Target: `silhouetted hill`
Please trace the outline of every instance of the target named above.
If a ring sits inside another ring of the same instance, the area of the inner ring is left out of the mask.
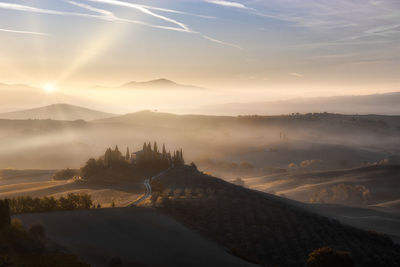
[[[158,79],[142,82],[131,81],[114,88],[123,89],[135,89],[139,90],[142,89],[149,90],[147,89],[164,90],[201,90],[205,89],[196,86],[188,85],[183,85],[167,79],[161,78],[162,79]],[[105,89],[109,87],[106,87],[102,86],[98,86],[94,88],[101,89]]]
[[[7,112],[10,110],[20,110],[41,105],[51,104],[56,103],[80,103],[83,102],[76,97],[66,95],[59,91],[52,92],[51,94],[45,92],[43,89],[21,84],[0,84],[0,112]]]
[[[275,115],[296,113],[323,112],[327,112],[347,114],[373,114],[400,115],[400,92],[377,94],[369,95],[347,96],[320,97],[316,98],[301,98],[279,101],[258,102],[250,103],[230,103],[226,104],[210,105],[194,109],[194,111],[205,114],[228,115],[248,115],[252,114],[267,115]]]
[[[400,262],[400,247],[396,245],[386,236],[344,225],[337,221],[312,213],[289,201],[272,195],[261,193],[243,188],[213,177],[205,175],[188,166],[172,169],[152,183],[159,183],[162,191],[153,193],[152,201],[158,209],[182,222],[189,227],[203,234],[225,246],[234,254],[252,261],[261,263],[267,266],[304,266],[309,253],[318,248],[328,246],[338,250],[350,251],[352,257],[358,266],[398,266]]]
[[[105,118],[116,116],[113,114],[107,113],[77,106],[70,105],[66,104],[54,104],[48,106],[18,111],[5,113],[0,114],[0,119],[22,120],[33,119],[41,119],[64,120],[68,121],[79,120],[83,120],[87,121]]]
[[[192,231],[177,221],[154,210],[133,207],[129,208],[96,209],[65,212],[58,212],[35,214],[23,214],[15,216],[25,224],[40,223],[45,227],[47,237],[56,242],[95,266],[115,266],[106,264],[115,256],[121,259],[124,266],[205,266],[217,266],[236,267],[254,266],[230,254],[217,244]]]

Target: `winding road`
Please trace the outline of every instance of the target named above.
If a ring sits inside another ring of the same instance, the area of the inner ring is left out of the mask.
[[[145,194],[127,206],[130,207],[136,206],[151,197],[152,193],[152,189],[151,186],[150,181],[157,178],[161,176],[171,169],[173,166],[163,171],[151,177],[152,178],[145,179],[144,183],[146,190]]]

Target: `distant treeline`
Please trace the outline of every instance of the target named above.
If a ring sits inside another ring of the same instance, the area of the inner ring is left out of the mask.
[[[97,159],[92,158],[87,161],[85,165],[81,168],[80,173],[81,177],[85,180],[92,181],[113,182],[122,181],[132,181],[138,178],[142,178],[146,176],[151,176],[162,171],[167,169],[173,165],[180,165],[184,164],[184,161],[182,149],[172,152],[167,152],[164,144],[160,152],[156,141],[153,146],[149,142],[148,144],[144,143],[142,150],[131,154],[128,147],[124,156],[120,151],[117,145],[114,149],[109,148],[105,151],[104,155]]]
[[[90,194],[75,194],[71,193],[64,197],[56,198],[52,197],[34,198],[27,196],[20,197],[9,199],[7,200],[10,212],[10,213],[14,214],[25,213],[46,212],[53,211],[62,211],[80,209],[88,209],[92,207],[93,203]]]

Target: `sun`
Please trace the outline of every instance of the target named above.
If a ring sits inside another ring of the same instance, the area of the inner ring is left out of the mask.
[[[53,84],[49,83],[48,83],[46,84],[41,88],[46,92],[49,93],[56,91],[57,89]]]

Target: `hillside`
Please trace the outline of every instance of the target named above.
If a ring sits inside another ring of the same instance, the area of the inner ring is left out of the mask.
[[[113,114],[107,113],[77,106],[65,104],[55,104],[47,106],[31,109],[18,111],[5,113],[0,113],[0,119],[20,120],[35,119],[41,119],[62,120],[66,121],[83,120],[88,121],[111,117],[116,116]]]
[[[268,192],[273,192],[278,195],[284,195],[289,198],[308,203],[327,203],[344,204],[362,207],[384,207],[399,211],[395,204],[400,200],[400,194],[397,189],[400,185],[400,165],[394,165],[383,164],[379,165],[351,169],[323,171],[313,171],[312,168],[305,168],[289,172],[256,177],[252,177],[244,178],[246,185],[253,189]]]
[[[30,86],[22,84],[4,84],[0,83],[0,113],[7,112],[11,110],[23,110],[29,107],[42,106],[50,104],[59,103],[82,103],[82,101],[75,97],[58,92],[54,92],[50,94],[46,93],[43,89]]]
[[[272,101],[248,103],[234,103],[211,105],[200,107],[192,111],[206,114],[231,115],[249,115],[253,114],[266,115],[275,115],[296,113],[323,112],[327,112],[347,114],[373,114],[400,115],[400,109],[398,104],[400,101],[400,92],[392,93],[352,96],[338,96],[330,97],[308,98],[309,97],[278,101]]]
[[[141,147],[144,141],[158,140],[171,144],[172,148],[182,147],[186,151],[188,160],[198,162],[205,158],[229,161],[240,163],[246,161],[258,167],[273,167],[286,168],[291,163],[299,164],[305,160],[326,160],[321,164],[324,168],[339,167],[343,156],[350,164],[344,167],[356,167],[370,161],[379,161],[399,154],[400,116],[372,116],[329,114],[312,114],[288,116],[245,116],[239,117],[192,115],[180,115],[156,112],[144,111],[87,122],[79,121],[29,120],[0,120],[0,144],[2,148],[0,152],[0,168],[78,168],[82,162],[93,156],[103,153],[104,147],[118,145],[125,149],[129,144],[131,151]]]
[[[267,265],[292,266],[298,266],[304,264],[308,254],[315,249],[326,246],[339,250],[349,251],[356,263],[360,266],[398,266],[400,262],[400,248],[387,237],[383,235],[365,231],[341,224],[337,221],[311,213],[289,201],[271,195],[259,193],[230,184],[218,179],[203,174],[190,167],[183,167],[173,169],[156,181],[160,184],[161,191],[158,195],[153,193],[153,203],[161,211],[175,218],[191,228],[205,235],[230,249],[235,254],[247,259]]]
[[[39,214],[26,214],[15,216],[28,225],[32,223],[41,223],[46,230],[46,235],[51,239],[69,250],[94,266],[106,266],[114,256],[120,258],[125,266],[232,266],[253,266],[244,261],[231,255],[220,246],[195,233],[174,219],[150,209],[134,208],[116,208],[112,209],[101,209]]]

